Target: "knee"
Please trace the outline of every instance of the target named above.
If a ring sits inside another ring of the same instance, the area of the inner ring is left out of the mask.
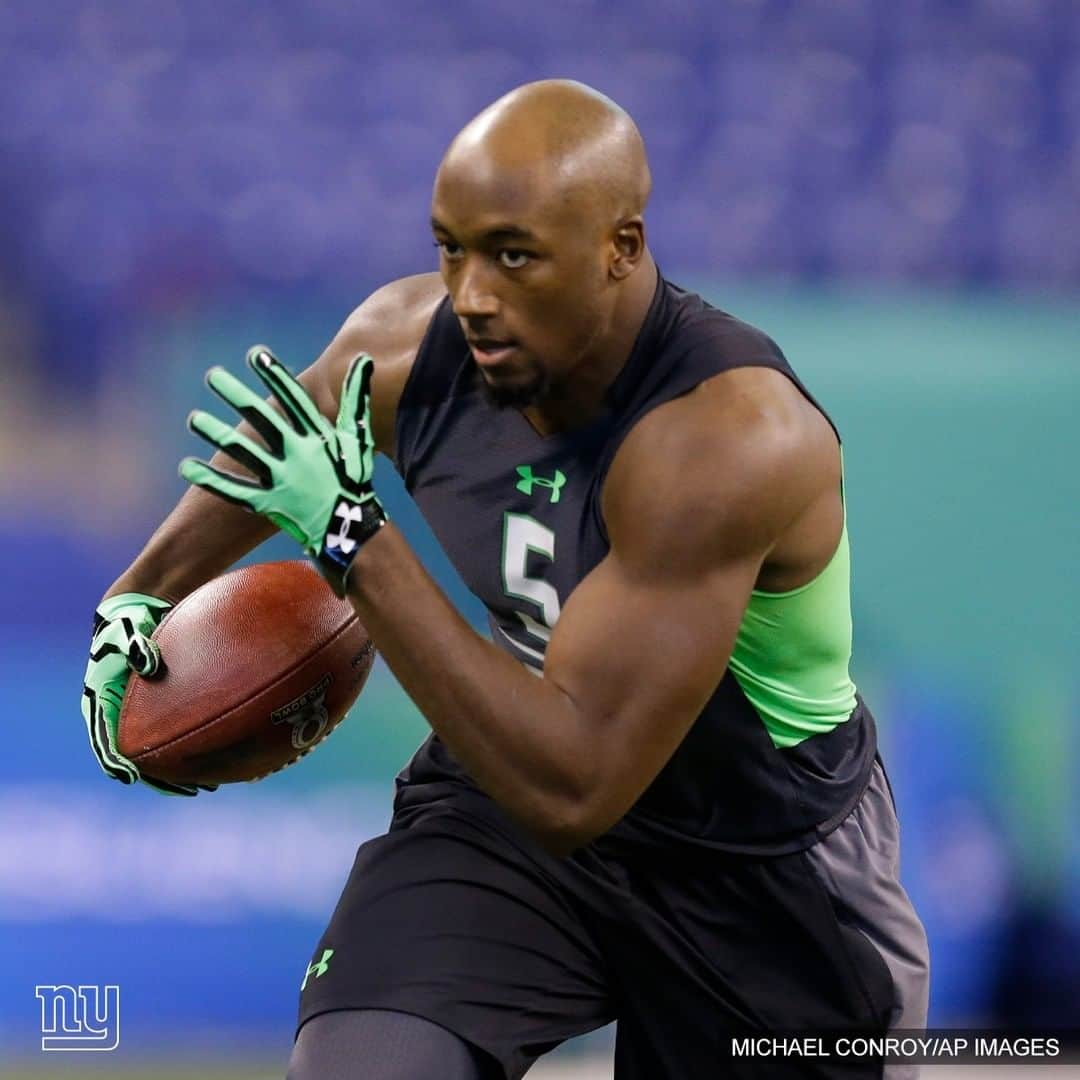
[[[287,1069],[286,1080],[313,1080],[316,1075],[316,1048],[315,1044],[317,1037],[313,1028],[317,1017],[302,1026],[294,1043]]]

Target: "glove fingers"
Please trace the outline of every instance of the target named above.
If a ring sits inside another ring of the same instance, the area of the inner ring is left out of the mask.
[[[191,797],[197,795],[199,788],[195,786],[176,784],[143,775],[141,778],[142,782],[164,795],[177,796],[187,796]],[[216,786],[201,788],[205,790],[216,790]]]
[[[361,353],[352,360],[344,381],[339,411],[338,426],[341,431],[351,430],[352,426],[364,422],[362,413],[370,396],[370,384],[374,365],[371,357],[365,353]]]
[[[280,458],[283,452],[282,418],[267,402],[262,399],[244,383],[222,367],[213,367],[207,373],[205,380],[210,389],[235,410],[251,425],[266,443],[271,454]]]
[[[91,743],[100,766],[107,775],[127,785],[133,784],[141,779],[150,786],[165,794],[194,796],[197,792],[195,788],[140,776],[138,769],[115,749],[114,744],[119,708],[112,695],[106,692],[100,698],[88,687],[84,687],[82,709]],[[216,786],[206,788],[206,790],[216,790]]]
[[[126,612],[136,617],[139,628],[149,633],[159,622],[164,615],[172,606],[172,602],[143,594],[126,593],[112,596],[102,600],[94,614],[98,621],[98,626],[102,626]]]
[[[285,413],[292,422],[300,434],[310,433],[324,435],[327,431],[326,421],[308,394],[295,378],[266,346],[257,345],[248,350],[246,360],[248,365],[270,389],[282,406]]]
[[[365,436],[362,441],[361,448],[361,457],[360,482],[367,485],[371,482],[374,472],[374,444],[372,439],[366,435],[370,428],[366,420],[365,422]]]
[[[131,784],[137,781],[139,777],[138,770],[115,750],[113,743],[119,709],[110,699],[108,694],[99,695],[87,686],[84,690],[84,698],[89,706],[87,714],[89,735],[97,758],[102,768],[109,776],[126,784]]]
[[[271,466],[267,451],[235,428],[230,426],[211,414],[197,409],[188,416],[189,429],[251,471],[263,486],[269,486],[271,482]]]
[[[190,483],[200,487],[217,496],[253,511],[258,512],[263,503],[262,499],[263,489],[258,485],[231,475],[200,460],[188,457],[180,462],[179,471],[181,476]]]
[[[371,441],[371,426],[370,422],[371,404],[371,385],[374,369],[373,359],[365,354],[360,373],[360,398],[363,408],[362,422],[365,430],[368,434],[368,440]]]
[[[140,779],[139,768],[117,750],[117,735],[120,712],[132,669],[147,678],[161,669],[160,649],[150,636],[172,604],[167,601],[138,594],[123,594],[103,600],[96,613],[98,628],[92,639],[90,660],[87,666],[81,702],[81,710],[91,746],[100,766],[107,775],[129,786]],[[177,789],[184,793],[195,794],[194,789]]]
[[[370,439],[368,421],[370,410],[370,386],[373,364],[370,356],[361,352],[351,363],[344,381],[337,422],[340,450],[347,474],[354,482],[362,483],[370,478],[370,472],[364,473]]]
[[[87,721],[90,738],[100,765],[109,776],[129,785],[141,780],[161,793],[170,795],[193,796],[197,794],[196,787],[141,776],[137,768],[115,749],[115,737],[122,694],[117,694],[114,688],[108,688],[99,696],[86,686],[83,699],[83,714]]]
[[[132,638],[129,644],[127,655],[127,663],[136,673],[145,678],[150,678],[157,674],[161,664],[160,646],[150,638],[142,634],[137,633]]]
[[[119,714],[119,706],[129,675],[126,652],[127,634],[119,622],[108,623],[93,639],[90,659],[84,681],[81,709],[92,749],[102,769],[110,776],[128,785],[137,779],[137,773],[113,749],[115,724]],[[116,699],[115,710],[111,705]]]
[[[361,373],[361,399],[363,406],[363,414],[359,426],[363,428],[362,441],[362,470],[363,482],[370,482],[374,471],[374,438],[371,423],[371,401],[370,386],[374,368],[374,364],[370,357],[366,357],[366,362]]]
[[[152,676],[160,667],[160,650],[156,643],[138,629],[132,619],[125,616],[107,623],[95,636],[91,645],[90,662],[88,666],[85,681],[99,687],[119,684],[121,695],[126,684],[126,666],[144,676]],[[123,658],[124,663],[118,662],[118,658]]]

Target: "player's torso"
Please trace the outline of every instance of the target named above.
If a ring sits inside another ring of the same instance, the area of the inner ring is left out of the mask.
[[[582,430],[541,438],[517,410],[503,410],[493,419],[471,399],[478,389],[450,399],[438,425],[438,465],[406,472],[408,488],[467,586],[488,607],[494,640],[532,668],[542,669],[545,646],[565,601],[579,581],[605,556],[608,547],[598,509],[604,459],[611,446],[612,424],[604,418]]]
[[[768,365],[794,378],[776,347],[758,333],[662,282],[633,352],[609,393],[606,409],[586,427],[541,437],[518,410],[495,408],[485,395],[465,340],[447,301],[437,307],[399,403],[396,428],[397,462],[407,487],[466,584],[488,609],[494,642],[539,673],[547,641],[571,592],[609,551],[600,502],[607,469],[626,434],[642,416],[728,367]],[[634,843],[694,837],[725,847],[772,850],[783,836],[798,847],[808,830],[831,818],[854,793],[872,755],[872,720],[857,723],[861,736],[810,740],[813,744],[781,754],[730,669],[679,750],[614,833]],[[456,765],[436,738],[414,759],[413,778],[456,771]],[[819,769],[837,775],[831,794],[805,797],[802,782]],[[610,630],[617,648],[618,625]]]

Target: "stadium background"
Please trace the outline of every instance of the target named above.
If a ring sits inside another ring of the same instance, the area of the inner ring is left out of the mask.
[[[355,303],[380,282],[436,265],[426,226],[430,178],[449,137],[475,112],[511,86],[541,76],[579,77],[613,96],[638,119],[656,178],[646,225],[663,272],[773,335],[845,433],[856,625],[855,678],[877,712],[904,826],[904,879],[927,925],[933,952],[932,1023],[1080,1025],[1080,875],[1077,645],[1080,345],[1080,7],[1072,0],[818,0],[463,2],[308,2],[9,0],[0,13],[0,669],[6,736],[0,771],[0,1058],[20,1077],[42,1067],[35,983],[120,984],[123,1041],[107,1068],[215,1059],[281,1065],[289,1048],[298,984],[359,842],[385,826],[393,775],[422,737],[425,725],[380,664],[347,725],[303,765],[262,783],[181,802],[105,783],[86,747],[77,703],[94,603],[181,491],[174,464],[194,448],[182,420],[207,398],[200,379],[212,362],[237,367],[248,344],[264,339],[297,368],[317,354]],[[471,604],[385,466],[379,488],[442,581],[466,607]],[[606,1049],[607,1032],[562,1054],[566,1067]],[[255,557],[293,557],[292,547],[275,540]]]

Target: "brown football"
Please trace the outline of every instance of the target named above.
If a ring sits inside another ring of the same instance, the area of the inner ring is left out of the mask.
[[[349,602],[338,599],[313,567],[303,560],[257,564],[238,569],[206,583],[171,610],[152,636],[160,646],[165,673],[150,679],[131,676],[118,724],[118,749],[147,776],[176,783],[210,785],[259,779],[294,762],[323,740],[341,722],[362,688],[374,661],[375,649]]]

